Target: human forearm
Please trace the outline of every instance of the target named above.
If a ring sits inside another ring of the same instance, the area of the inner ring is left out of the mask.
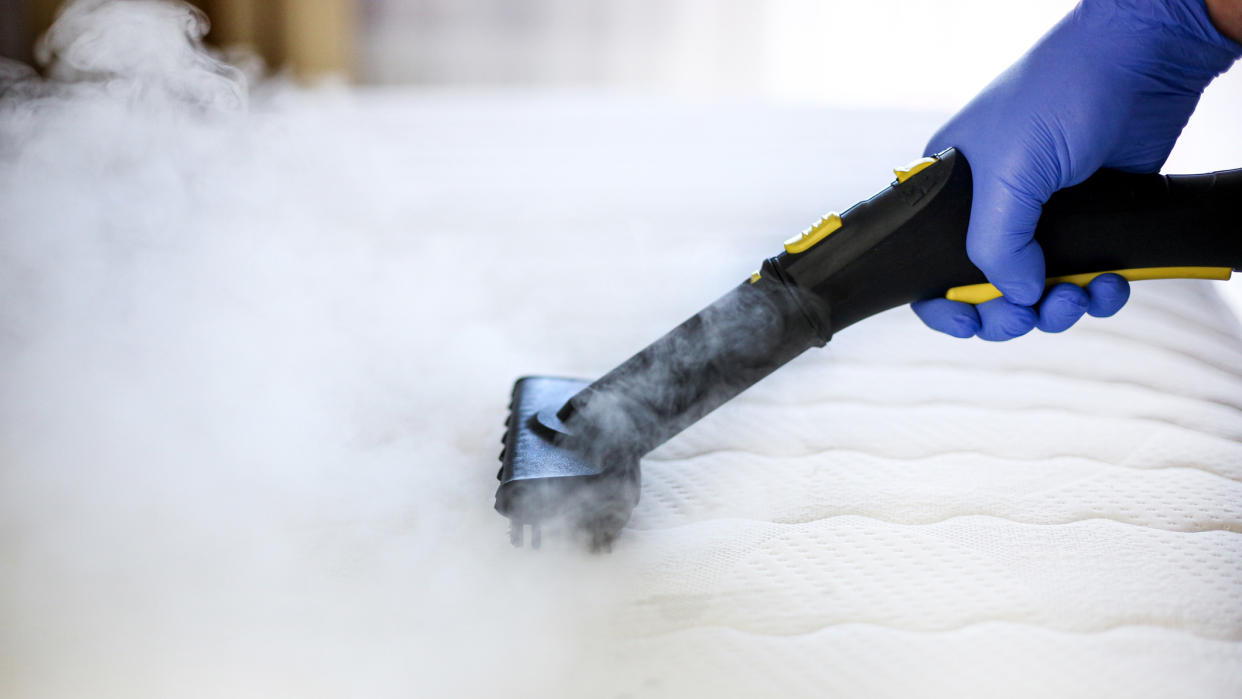
[[[1209,15],[1214,25],[1220,33],[1236,42],[1242,43],[1242,0],[1206,0]]]

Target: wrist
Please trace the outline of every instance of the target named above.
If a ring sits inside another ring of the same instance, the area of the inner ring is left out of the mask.
[[[1242,0],[1082,0],[1074,14],[1093,31],[1113,39],[1112,50],[1127,50],[1144,60],[1155,61],[1164,67],[1168,77],[1182,80],[1185,87],[1202,91],[1215,77],[1229,68],[1242,54],[1242,44],[1217,27],[1217,21],[1228,29],[1238,18],[1237,13],[1242,10]]]
[[[1224,36],[1235,42],[1242,43],[1242,0],[1205,0],[1209,16],[1216,29]]]

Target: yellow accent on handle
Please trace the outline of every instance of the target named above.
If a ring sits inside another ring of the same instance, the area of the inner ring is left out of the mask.
[[[831,211],[810,227],[806,229],[796,236],[790,238],[784,242],[785,251],[790,254],[797,254],[807,250],[835,231],[842,227],[843,222],[838,213]]]
[[[924,169],[937,162],[937,159],[933,157],[924,157],[914,161],[901,168],[893,169],[899,184],[903,183],[916,174]]]
[[[761,275],[759,271],[755,271],[750,274],[749,280],[749,284],[755,284],[761,279]]]
[[[1080,286],[1084,286],[1100,275],[1109,273],[1117,274],[1130,281],[1183,278],[1192,279],[1229,280],[1233,270],[1228,267],[1184,267],[1157,267],[1115,270],[1051,277],[1046,280],[1046,288],[1061,283],[1070,283]],[[979,304],[1001,297],[1001,292],[992,284],[985,283],[950,288],[944,296],[949,300],[975,304]]]

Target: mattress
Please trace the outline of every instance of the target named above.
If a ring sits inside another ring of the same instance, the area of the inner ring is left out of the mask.
[[[825,351],[811,353],[655,452],[644,466],[645,491],[619,555],[643,571],[628,594],[625,629],[634,635],[634,653],[650,655],[656,683],[670,695],[781,696],[1233,696],[1242,690],[1242,606],[1237,603],[1242,577],[1242,462],[1239,458],[1239,356],[1233,322],[1200,284],[1139,285],[1126,314],[1108,323],[1089,323],[1063,337],[1033,337],[1001,347],[922,337],[910,313],[887,314],[839,337]]]
[[[912,159],[944,114],[560,93],[479,93],[276,89],[240,113],[115,82],[7,96],[0,156],[2,374],[0,458],[0,694],[25,697],[412,696],[442,697],[945,696],[1238,697],[1242,687],[1242,333],[1209,282],[1142,282],[1119,317],[998,345],[936,336],[902,307],[846,329],[645,458],[641,502],[611,554],[596,557],[546,538],[543,551],[513,550],[491,501],[508,386],[522,373],[597,376],[740,281],[792,231],[887,184],[891,168]]]

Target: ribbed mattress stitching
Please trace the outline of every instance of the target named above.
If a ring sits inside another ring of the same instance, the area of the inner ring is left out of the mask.
[[[1123,526],[1168,533],[1190,535],[1218,532],[1234,535],[1242,535],[1242,521],[1237,528],[1228,526],[1206,527],[1190,530],[1181,530],[1152,526],[1105,516],[1086,517],[1054,522],[1033,522],[997,514],[974,512],[954,514],[937,519],[914,521],[901,521],[879,517],[861,512],[841,512],[826,516],[783,521],[743,517],[713,517],[697,519],[680,524],[647,527],[630,524],[626,528],[634,531],[651,532],[669,531],[718,522],[741,522],[750,524],[786,526],[803,526],[846,517],[860,518],[891,525],[906,527],[918,527],[942,524],[952,520],[973,517],[1001,520],[1025,526],[1042,527],[1057,527],[1077,525],[1081,523],[1097,521],[1114,523]]]
[[[910,457],[854,449],[829,447],[796,454],[776,455],[733,447],[712,449],[671,458],[662,458],[647,456],[643,460],[666,464],[703,458],[716,454],[731,453],[770,458],[809,458],[835,453],[855,453],[898,461],[915,461],[953,456],[978,456],[992,459],[1024,463],[1037,462],[1053,459],[1080,459],[1110,466],[1138,471],[1164,470],[1177,468],[1200,471],[1234,482],[1242,482],[1242,478],[1235,478],[1202,466],[1187,464],[1178,464],[1147,466],[1141,466],[1109,462],[1098,458],[1072,453],[1054,453],[1028,457],[994,454],[977,450],[953,450],[926,454]]]

